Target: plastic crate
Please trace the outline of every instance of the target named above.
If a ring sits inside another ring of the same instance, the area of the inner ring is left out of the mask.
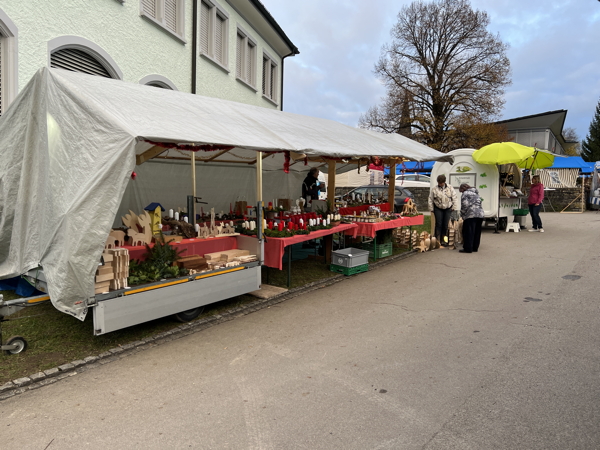
[[[347,267],[330,264],[330,271],[343,274],[348,276],[368,271],[369,264],[365,264],[353,267]]]
[[[363,249],[369,251],[369,256],[372,258],[380,258],[390,256],[393,254],[393,244],[390,242],[383,244],[377,244],[376,249],[377,247],[377,255],[374,257],[375,253],[374,249],[375,247],[373,243],[363,243]]]
[[[352,267],[360,266],[364,264],[368,264],[369,253],[368,251],[354,248],[347,248],[345,249],[337,250],[332,252],[332,263],[333,265],[351,268]]]
[[[527,209],[513,209],[513,215],[518,216],[525,216],[529,214],[529,210]]]

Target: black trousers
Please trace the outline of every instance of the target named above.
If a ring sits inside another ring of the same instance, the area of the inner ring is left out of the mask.
[[[463,238],[463,249],[467,252],[474,252],[478,251],[480,241],[482,226],[483,218],[471,218],[463,220],[463,226],[462,230]]]
[[[445,209],[440,209],[434,205],[435,228],[434,233],[435,236],[438,240],[438,242],[443,243],[443,236],[448,236],[448,226],[451,215],[451,208]]]

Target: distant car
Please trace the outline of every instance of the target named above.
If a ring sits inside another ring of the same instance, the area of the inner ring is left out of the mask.
[[[368,185],[364,186],[356,187],[342,196],[337,196],[338,199],[347,201],[351,201],[354,194],[354,199],[362,202],[367,198],[367,194],[371,194],[372,198],[384,202],[388,202],[388,191],[389,187],[386,185]],[[406,199],[409,198],[413,199],[413,194],[407,189],[396,185],[395,189],[394,208],[394,212],[401,212]]]
[[[431,180],[429,176],[417,173],[406,173],[400,175],[396,177],[396,185],[403,187],[430,187],[431,183]]]

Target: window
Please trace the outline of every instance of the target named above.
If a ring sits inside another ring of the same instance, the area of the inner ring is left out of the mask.
[[[238,30],[237,37],[236,60],[236,77],[252,87],[255,87],[256,83],[256,44],[246,33],[239,29]]]
[[[116,63],[105,50],[93,42],[77,36],[60,36],[49,41],[48,42],[49,59],[48,63],[51,68],[57,68],[99,76],[116,79],[123,79],[123,74]]]
[[[17,94],[17,46],[18,32],[17,28],[7,15],[0,8],[0,116],[4,113]]]
[[[51,54],[50,64],[51,68],[57,68],[99,76],[103,77],[112,78],[112,76],[104,66],[91,55],[81,50],[73,48],[63,48]]]
[[[202,0],[200,11],[200,51],[203,55],[216,62],[224,68],[228,68],[228,17],[226,12],[220,8],[217,4],[207,0]]]
[[[276,103],[277,103],[277,83],[278,79],[277,72],[277,66],[273,59],[268,56],[267,54],[263,54],[263,68],[262,73],[263,77],[262,84],[262,94],[267,98]]]
[[[141,0],[140,7],[141,15],[167,30],[182,40],[184,39],[184,8],[185,10],[184,0]]]

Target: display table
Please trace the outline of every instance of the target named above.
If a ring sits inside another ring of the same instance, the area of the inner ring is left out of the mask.
[[[368,211],[370,206],[374,206],[378,208],[383,212],[389,212],[390,208],[389,203],[381,203],[383,204],[369,205],[365,205],[350,207],[345,207],[339,208],[339,215],[355,215],[356,213],[360,213],[364,211]]]
[[[207,253],[211,253],[225,250],[236,249],[237,247],[237,243],[236,236],[224,236],[226,237],[221,237],[201,239],[183,239],[179,242],[170,242],[170,245],[176,249],[181,251],[180,256],[185,256],[198,255],[202,256]],[[123,248],[128,249],[130,259],[134,259],[142,261],[145,259],[146,247],[144,246],[124,246]],[[148,245],[152,248],[154,244]]]
[[[342,232],[348,235],[356,236],[357,224],[352,223],[350,224],[341,224],[329,229],[314,231],[309,234],[301,234],[285,238],[265,237],[264,250],[264,265],[270,267],[282,270],[283,266],[282,261],[285,249],[285,247],[299,243]]]
[[[373,238],[372,256],[374,260],[378,260],[378,251],[376,235],[377,231],[387,229],[391,229],[408,226],[410,227],[414,225],[421,225],[425,222],[423,214],[410,217],[398,217],[397,219],[386,221],[373,223],[359,222],[356,223],[357,226],[356,235],[361,236],[369,237]],[[390,257],[392,253],[392,246],[390,245],[388,250]],[[380,246],[380,250],[384,249],[386,248]]]
[[[358,236],[363,236],[375,238],[376,236],[376,232],[380,230],[397,228],[406,226],[421,225],[424,223],[424,215],[418,215],[411,217],[400,217],[396,219],[387,221],[372,223],[358,222],[356,223],[357,227],[356,234]]]

